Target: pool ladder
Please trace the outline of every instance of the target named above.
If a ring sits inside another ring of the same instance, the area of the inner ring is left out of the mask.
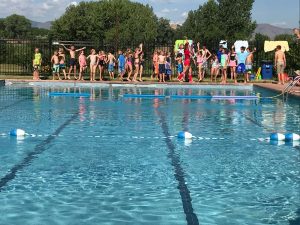
[[[282,93],[283,97],[285,97],[287,99],[289,94],[290,94],[292,90],[297,84],[298,83],[300,83],[300,75],[296,77],[295,78],[295,79],[286,86]]]

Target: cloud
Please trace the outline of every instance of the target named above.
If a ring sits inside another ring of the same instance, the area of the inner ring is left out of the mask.
[[[71,0],[46,0],[42,1],[38,0],[0,0],[0,8],[5,10],[0,10],[0,18],[6,17],[12,14],[17,14],[22,15],[32,20],[35,20],[41,22],[52,20],[55,18],[57,18],[63,14],[67,6],[71,4],[76,4],[78,3]]]
[[[287,25],[287,22],[283,21],[281,22],[277,22],[271,23],[271,25],[276,26],[283,27],[287,27],[288,23]]]
[[[182,13],[181,16],[182,17],[186,19],[188,16],[188,11],[187,13],[186,11]]]

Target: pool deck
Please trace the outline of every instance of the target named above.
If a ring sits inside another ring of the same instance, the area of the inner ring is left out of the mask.
[[[92,84],[96,86],[97,85],[102,85],[100,84],[109,85],[129,85],[148,86],[152,86],[154,85],[158,87],[161,85],[164,86],[191,86],[189,87],[204,86],[210,87],[217,86],[225,86],[223,85],[218,84],[220,83],[214,84],[206,82],[200,83],[196,82],[192,83],[181,82],[183,83],[177,82],[171,82],[161,83],[148,81],[142,82],[138,82],[134,83],[134,82],[111,81],[97,81],[93,82],[87,81],[63,80],[64,81],[52,80],[38,80],[38,81],[27,79],[7,79],[5,80],[0,80],[0,85],[2,85],[6,82],[17,83],[31,83],[33,82],[39,84],[37,83],[46,84],[52,83],[59,84],[57,83],[68,84],[77,84],[88,85]],[[282,92],[286,86],[287,85],[282,85],[269,82],[265,82],[263,83],[250,83],[246,84],[242,83],[236,84],[231,83],[226,85],[227,87],[238,88],[253,86],[255,86],[267,89],[273,91],[278,92]],[[293,88],[293,90],[290,94],[290,95],[298,97],[300,97],[300,87],[298,86]]]
[[[255,83],[252,85],[259,87],[274,91],[278,92],[282,92],[285,89],[286,85],[282,85],[273,83]],[[300,97],[300,86],[297,86],[293,88],[291,93],[289,94],[297,97]]]

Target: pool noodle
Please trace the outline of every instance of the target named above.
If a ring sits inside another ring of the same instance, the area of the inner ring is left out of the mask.
[[[125,94],[121,96],[124,98],[149,98],[147,99],[156,98],[162,98],[181,99],[217,99],[221,100],[223,99],[244,100],[256,100],[259,98],[256,96],[206,96],[188,95],[173,95],[169,96],[161,95],[139,95],[129,94]]]
[[[88,93],[68,93],[54,92],[50,92],[49,95],[51,97],[63,96],[66,97],[89,97],[92,95]]]

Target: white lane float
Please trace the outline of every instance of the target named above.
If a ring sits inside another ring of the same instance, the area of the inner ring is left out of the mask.
[[[193,135],[191,133],[183,131],[182,131],[178,133],[178,138],[183,139],[192,139],[193,137]]]
[[[17,137],[23,137],[27,134],[26,133],[24,130],[20,129],[12,129],[10,132],[10,136]]]

